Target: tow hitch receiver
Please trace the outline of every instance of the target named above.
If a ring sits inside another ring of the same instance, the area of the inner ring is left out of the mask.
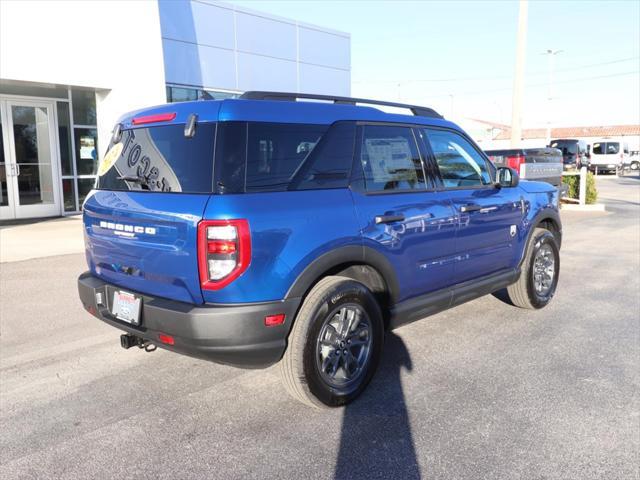
[[[135,346],[139,348],[144,348],[146,352],[150,352],[155,351],[157,347],[153,344],[137,336],[130,334],[121,334],[120,339],[121,347],[124,349],[128,349]]]

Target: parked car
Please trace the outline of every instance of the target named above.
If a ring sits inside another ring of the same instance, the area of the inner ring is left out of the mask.
[[[636,150],[631,150],[628,157],[625,158],[625,162],[623,166],[625,170],[631,170],[636,171],[640,170],[640,151]]]
[[[587,143],[583,140],[575,139],[557,139],[551,141],[549,147],[559,149],[562,153],[562,159],[565,170],[570,169],[580,169],[582,165],[587,163],[590,155]]]
[[[611,139],[604,139],[592,144],[591,153],[588,165],[590,171],[601,173],[614,173],[621,166],[629,162],[629,148],[627,143],[622,141]]]
[[[555,293],[559,274],[562,231],[557,189],[544,182],[521,181],[513,169],[495,167],[464,131],[429,108],[340,97],[248,91],[238,99],[170,104],[123,115],[114,129],[112,141],[100,165],[97,186],[85,200],[83,217],[88,271],[78,277],[79,296],[87,312],[123,331],[122,347],[160,348],[225,364],[256,368],[278,363],[285,388],[296,398],[312,406],[341,406],[355,399],[369,382],[379,362],[386,330],[504,288],[513,305],[536,310],[549,304]],[[405,108],[414,115],[385,114],[376,104]]]
[[[548,182],[559,190],[563,197],[567,186],[562,183],[563,161],[563,156],[560,149],[546,148],[509,149],[491,150],[484,150],[490,160],[498,167],[506,167],[511,168],[517,171],[521,179],[540,181]]]

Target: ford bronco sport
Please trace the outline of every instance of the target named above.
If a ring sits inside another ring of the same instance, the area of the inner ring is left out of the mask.
[[[312,406],[342,406],[364,391],[379,362],[386,330],[501,289],[515,306],[539,310],[553,298],[558,281],[561,234],[557,189],[545,182],[519,181],[517,171],[495,167],[464,131],[429,108],[342,97],[248,91],[238,99],[170,104],[123,115],[114,129],[111,143],[100,165],[96,186],[84,202],[84,230],[88,271],[78,278],[79,296],[87,312],[123,331],[122,347],[160,348],[225,364],[256,368],[278,363],[285,388],[295,397]],[[406,109],[407,114],[385,113],[383,105]]]

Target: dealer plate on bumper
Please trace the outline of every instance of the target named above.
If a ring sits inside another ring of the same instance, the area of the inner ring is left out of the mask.
[[[136,326],[140,324],[141,298],[127,292],[121,291],[114,291],[112,307],[112,314],[118,319]]]

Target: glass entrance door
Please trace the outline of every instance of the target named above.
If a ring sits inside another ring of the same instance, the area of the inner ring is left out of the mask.
[[[54,125],[54,106],[52,102],[6,100],[0,102],[2,121],[2,154],[0,166],[0,177],[2,189],[2,203],[0,207],[1,219],[40,217],[58,215],[60,211],[58,165]]]

